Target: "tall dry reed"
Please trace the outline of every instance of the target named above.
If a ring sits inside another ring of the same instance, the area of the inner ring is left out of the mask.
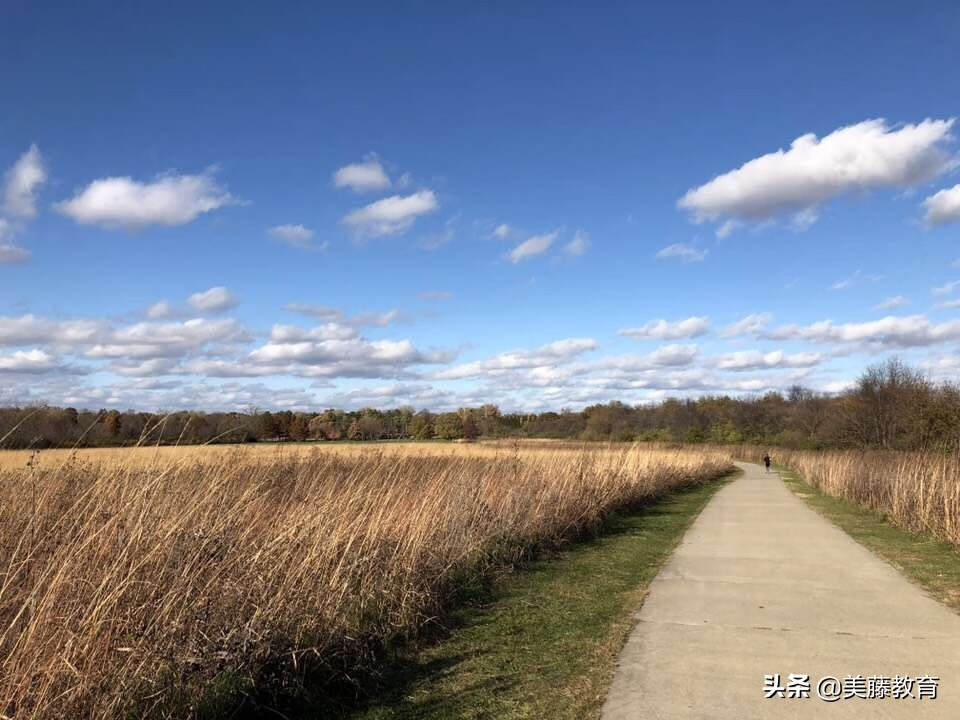
[[[559,543],[599,524],[609,512],[720,474],[729,467],[729,458],[719,452],[635,448],[623,449],[517,449],[513,451],[316,453],[272,456],[244,453],[186,456],[174,463],[87,463],[76,461],[0,472],[0,713],[15,719],[190,715],[200,688],[292,670],[305,662],[357,662],[371,645],[412,634],[447,600],[460,582],[537,545]]]
[[[909,531],[926,533],[960,546],[960,460],[956,456],[930,452],[862,451],[812,451],[777,449],[771,453],[774,461],[795,469],[807,482],[828,495],[845,499],[883,513],[893,524]],[[764,451],[758,448],[749,448],[745,453],[758,462]]]

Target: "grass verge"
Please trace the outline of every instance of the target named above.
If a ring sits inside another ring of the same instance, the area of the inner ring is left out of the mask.
[[[580,720],[598,716],[619,653],[633,625],[632,616],[641,603],[648,585],[700,510],[729,477],[674,493],[638,511],[612,517],[600,536],[526,563],[519,572],[501,573],[485,588],[474,588],[474,595],[445,621],[447,628],[438,642],[397,656],[374,680],[358,682],[358,691],[365,701],[333,702],[324,689],[308,694],[283,712],[290,717],[320,718],[341,717],[356,720],[468,718],[543,718]]]
[[[934,597],[956,611],[960,611],[960,551],[952,545],[928,535],[916,534],[901,530],[889,524],[883,514],[857,505],[846,500],[826,495],[807,483],[799,474],[789,468],[778,467],[781,477],[788,488],[812,507],[846,532],[854,539],[887,561],[904,575],[923,587]]]

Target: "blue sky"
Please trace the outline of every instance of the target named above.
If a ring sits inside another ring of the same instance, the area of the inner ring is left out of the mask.
[[[956,125],[960,12],[955,3],[672,3],[661,6],[620,3],[359,3],[347,10],[310,3],[164,3],[146,11],[125,3],[15,3],[0,9],[0,200],[0,402],[153,409],[402,405],[440,409],[491,401],[514,410],[574,407],[615,399],[638,403],[670,396],[762,392],[799,382],[829,392],[846,386],[865,364],[897,352],[943,379],[957,378],[960,283],[960,179]]]

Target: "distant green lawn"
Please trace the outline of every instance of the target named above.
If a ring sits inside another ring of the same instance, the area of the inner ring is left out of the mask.
[[[356,720],[482,718],[584,719],[597,716],[613,672],[614,663],[632,626],[632,615],[640,607],[646,588],[694,518],[725,481],[719,480],[671,495],[637,512],[612,518],[603,535],[532,562],[516,572],[503,574],[459,609],[447,623],[450,630],[441,641],[397,657],[375,680],[358,681],[360,700],[336,703],[320,689],[283,711],[288,718],[352,718]]]
[[[859,506],[851,502],[826,495],[805,482],[797,473],[781,466],[779,470],[787,487],[800,497],[810,506],[832,521],[860,543],[887,561],[903,574],[925,588],[931,595],[955,610],[960,611],[960,549],[930,536],[913,534],[896,528],[887,522],[883,514]]]

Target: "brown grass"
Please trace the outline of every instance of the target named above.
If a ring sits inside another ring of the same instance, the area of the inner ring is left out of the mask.
[[[929,452],[863,451],[804,451],[777,449],[771,453],[774,462],[793,468],[810,484],[825,494],[848,500],[881,513],[895,526],[914,533],[927,533],[960,547],[960,460],[955,456]],[[751,459],[758,462],[763,453],[758,447],[748,450]]]
[[[248,684],[268,673],[291,674],[307,660],[350,667],[378,644],[413,635],[465,579],[484,573],[491,565],[515,560],[535,546],[560,543],[598,526],[609,512],[717,475],[730,466],[722,452],[633,447],[577,449],[566,447],[407,446],[346,447],[337,451],[182,450],[161,455],[110,454],[93,462],[69,456],[0,471],[0,714],[18,718],[115,717],[123,715],[186,716],[196,713],[202,689]]]

